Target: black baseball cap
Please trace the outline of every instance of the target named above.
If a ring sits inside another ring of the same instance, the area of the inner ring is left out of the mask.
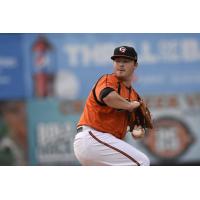
[[[112,58],[110,59],[115,60],[115,58],[117,58],[122,57],[131,59],[136,61],[137,63],[137,53],[133,47],[125,46],[121,46],[116,48],[115,47],[113,56],[110,57]]]

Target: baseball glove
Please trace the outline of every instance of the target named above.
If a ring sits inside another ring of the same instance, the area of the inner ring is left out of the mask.
[[[135,110],[131,113],[130,114],[130,118],[129,122],[130,130],[131,131],[133,130],[135,125],[140,126],[145,129],[148,128],[152,129],[153,128],[153,124],[151,114],[147,106],[144,101],[140,98],[139,97],[140,106]]]

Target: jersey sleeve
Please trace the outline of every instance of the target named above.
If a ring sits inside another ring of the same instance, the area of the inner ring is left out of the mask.
[[[106,88],[109,88],[109,91],[116,91],[117,93],[118,85],[116,78],[111,75],[107,74],[109,75],[104,75],[99,81],[96,86],[95,90],[96,96],[100,102],[101,100],[102,102],[101,98],[103,89],[105,91]]]

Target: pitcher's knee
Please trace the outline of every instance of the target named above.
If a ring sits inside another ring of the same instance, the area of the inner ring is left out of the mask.
[[[149,158],[145,155],[144,154],[141,164],[141,166],[150,166],[150,162]]]

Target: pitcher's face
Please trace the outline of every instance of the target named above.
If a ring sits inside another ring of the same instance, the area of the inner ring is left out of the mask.
[[[128,79],[132,76],[134,71],[137,66],[137,63],[133,60],[126,58],[119,58],[121,57],[114,59],[114,72],[118,78],[124,80]]]

